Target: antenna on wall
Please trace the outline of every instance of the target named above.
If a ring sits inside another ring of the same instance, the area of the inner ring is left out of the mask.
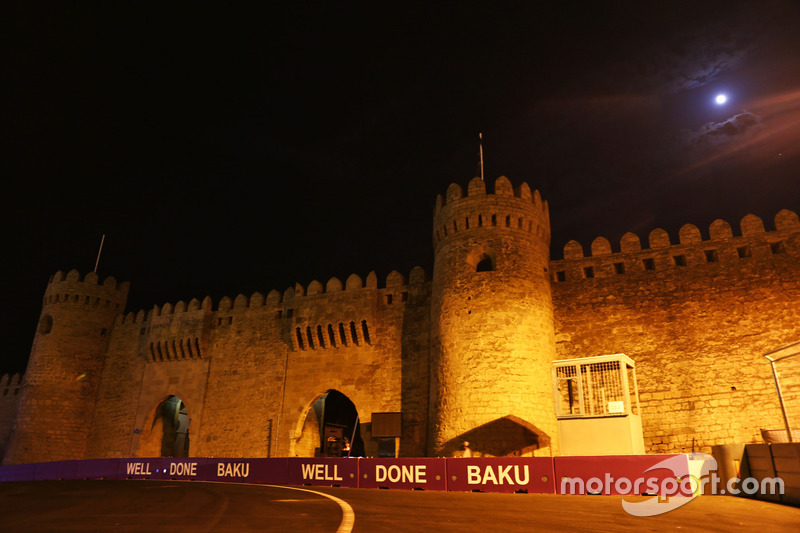
[[[99,248],[95,266],[94,271],[96,274],[99,263],[100,255],[101,254],[104,241],[105,237],[104,233],[101,238],[101,242]]]
[[[484,181],[484,165],[483,146],[483,142],[482,133],[479,133],[479,151],[480,157],[479,161],[480,175],[482,181]]]

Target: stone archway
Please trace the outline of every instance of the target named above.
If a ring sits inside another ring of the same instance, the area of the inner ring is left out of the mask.
[[[335,389],[330,389],[315,399],[300,418],[291,447],[294,456],[303,457],[336,457],[347,456],[346,443],[350,443],[350,456],[356,457],[365,455],[364,444],[361,434],[358,413],[354,403],[345,395]]]
[[[140,457],[188,457],[190,451],[189,428],[190,420],[186,406],[178,396],[168,396],[157,405],[149,419],[153,421],[141,434],[136,455]]]

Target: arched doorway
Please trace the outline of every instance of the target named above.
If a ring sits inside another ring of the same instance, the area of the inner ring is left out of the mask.
[[[143,457],[159,456],[164,457],[188,457],[190,448],[189,431],[190,420],[186,406],[178,396],[169,396],[157,406],[153,415],[153,421],[149,429],[144,432],[138,446],[137,455]]]
[[[162,402],[159,408],[159,412],[162,419],[163,432],[161,442],[161,457],[185,457],[189,456],[189,434],[188,429],[190,421],[185,404],[177,396],[171,396]]]
[[[309,409],[300,427],[300,434],[295,443],[295,456],[316,457],[337,457],[348,456],[347,443],[350,444],[349,456],[354,457],[365,456],[363,439],[360,434],[360,424],[356,408],[352,401],[340,392],[332,389],[320,396]]]

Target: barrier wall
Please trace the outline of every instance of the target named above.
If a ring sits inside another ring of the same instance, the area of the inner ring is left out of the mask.
[[[602,490],[595,490],[591,480],[652,478],[659,486],[664,479],[684,476],[689,472],[687,455],[644,455],[640,456],[465,458],[411,458],[389,459],[354,458],[278,458],[274,459],[220,458],[139,458],[68,461],[4,466],[0,467],[0,481],[70,480],[75,479],[138,479],[229,482],[288,485],[336,486],[358,488],[448,491],[517,492],[548,494],[619,494],[613,483]],[[637,494],[648,493],[643,482]],[[658,463],[667,465],[653,469]]]
[[[137,479],[236,482],[278,485],[303,485],[382,489],[559,494],[578,494],[691,496],[684,483],[691,474],[697,479],[704,476],[697,469],[698,458],[688,454],[655,455],[479,458],[411,458],[389,459],[355,458],[254,458],[138,458],[82,460],[0,466],[0,481],[78,480],[87,479]],[[734,472],[743,479],[760,483],[780,478],[784,486],[783,494],[751,494],[739,491],[740,496],[800,506],[800,443],[758,444],[741,446],[741,472]],[[722,489],[729,476],[715,466],[713,476],[722,475]]]

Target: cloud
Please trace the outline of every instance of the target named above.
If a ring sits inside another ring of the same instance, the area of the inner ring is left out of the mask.
[[[717,145],[726,144],[741,137],[760,123],[760,118],[752,113],[745,111],[735,115],[722,122],[708,122],[696,131],[690,131],[684,130],[683,135],[685,142],[691,145]]]

